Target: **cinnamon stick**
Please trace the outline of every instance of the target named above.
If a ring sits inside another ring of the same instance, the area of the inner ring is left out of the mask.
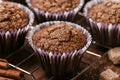
[[[4,59],[0,59],[0,68],[3,69],[7,69],[9,66],[8,62],[6,62],[8,61]]]
[[[0,80],[16,80],[14,79],[2,77],[0,77]]]
[[[16,80],[22,80],[23,76],[22,72],[14,69],[10,69],[6,70],[0,69],[0,76],[11,78],[16,79],[14,80],[18,79]],[[1,79],[0,78],[0,80],[1,80]]]

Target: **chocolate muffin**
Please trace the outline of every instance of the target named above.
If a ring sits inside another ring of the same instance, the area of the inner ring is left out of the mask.
[[[86,43],[86,37],[81,30],[79,30],[66,24],[57,24],[50,26],[46,26],[45,28],[41,29],[34,34],[33,37],[33,44],[39,48],[41,48],[43,50],[54,53],[67,53],[74,52],[76,50],[82,49]]]
[[[96,42],[101,45],[111,47],[115,47],[120,46],[120,28],[119,30],[120,26],[120,1],[118,0],[106,0],[108,1],[104,0],[92,0],[90,1],[85,5],[84,10],[84,15],[86,18],[86,22],[87,20],[90,24],[90,27],[92,34],[93,37]]]
[[[53,20],[52,21],[56,20],[60,20],[64,21],[62,20],[67,21],[65,20],[70,21],[72,21],[75,16],[77,13],[82,7],[84,3],[84,0],[26,0],[26,2],[30,8],[34,11],[37,16],[40,22],[41,21],[49,21]]]
[[[78,72],[79,67],[80,69],[81,60],[82,56],[85,51],[90,45],[92,40],[91,36],[88,31],[87,31],[82,27],[76,24],[70,22],[58,21],[49,21],[51,22],[46,22],[38,25],[30,30],[27,35],[27,37],[26,37],[30,45],[33,49],[35,52],[35,54],[38,59],[41,66],[46,72],[49,75],[59,76],[72,75],[74,73]]]
[[[89,17],[95,21],[100,22],[98,23],[111,24],[120,24],[120,2],[116,2],[110,1],[111,2],[106,2],[96,5],[89,10],[88,15]]]
[[[32,0],[32,2],[31,2],[33,6],[39,9],[40,10],[41,10],[52,13],[56,13],[61,12],[68,11],[72,10],[78,6],[80,2],[80,0]]]
[[[30,10],[26,7],[18,3],[4,1],[0,1],[0,53],[5,54],[11,53],[23,46],[26,34],[28,30],[31,26],[32,25],[34,20],[34,16],[31,10]]]
[[[29,23],[29,19],[27,13],[20,8],[16,6],[18,5],[14,5],[9,2],[3,2],[1,3],[0,4],[0,29],[1,33],[3,31],[7,32],[5,31],[9,31],[14,32],[16,30],[23,28]]]

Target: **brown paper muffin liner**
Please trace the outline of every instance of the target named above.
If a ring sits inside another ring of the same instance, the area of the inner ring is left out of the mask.
[[[103,45],[111,47],[120,46],[120,24],[113,25],[111,24],[107,25],[102,23],[98,23],[95,21],[94,21],[90,18],[89,17],[87,14],[88,14],[89,9],[90,9],[94,6],[103,2],[108,1],[106,0],[93,0],[89,2],[85,5],[84,10],[84,15],[86,19],[90,24],[92,26],[90,26],[92,34],[93,37],[96,42]],[[110,1],[119,1],[120,3],[120,0],[107,0]]]
[[[17,31],[11,32],[10,31],[4,32],[5,31],[0,32],[0,53],[5,54],[7,54],[13,52],[21,47],[24,43],[25,37],[28,30],[32,25],[32,24],[34,20],[34,16],[32,12],[33,11],[31,11],[26,7],[20,4],[11,2],[11,3],[16,5],[27,13],[29,18],[29,22],[28,25],[21,29],[15,30]],[[0,2],[0,3],[4,1],[1,0]]]
[[[63,21],[67,20],[68,21],[72,21],[75,16],[77,13],[82,7],[84,3],[84,0],[80,0],[80,2],[78,6],[74,9],[70,11],[66,12],[68,11],[66,11],[62,13],[52,13],[46,12],[42,10],[40,10],[32,5],[31,2],[33,0],[26,0],[27,5],[33,10],[40,21],[49,21],[53,20],[51,21],[58,20],[65,20]]]
[[[90,45],[92,41],[91,35],[90,34],[87,30],[80,26],[76,24],[70,22],[58,21],[50,21],[52,22],[47,22],[40,24],[33,28],[28,32],[27,37],[26,37],[29,43],[35,52],[36,55],[40,63],[41,67],[45,70],[47,74],[58,75],[64,75],[77,72],[80,66],[81,60],[81,58],[83,54]],[[54,53],[50,52],[50,53],[46,51],[42,50],[39,48],[38,48],[34,45],[33,45],[32,41],[32,37],[35,32],[45,27],[46,26],[57,24],[62,24],[60,23],[64,23],[72,26],[83,31],[83,34],[85,34],[87,41],[86,45],[81,49],[79,50],[75,50],[74,52],[68,53]]]

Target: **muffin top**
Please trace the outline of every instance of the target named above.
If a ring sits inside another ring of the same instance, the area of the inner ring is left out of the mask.
[[[105,2],[97,5],[91,8],[88,13],[88,16],[95,21],[102,23],[109,24],[120,24],[120,2],[116,2],[110,1],[109,2]]]
[[[32,5],[40,10],[41,10],[53,13],[61,12],[68,11],[72,10],[78,6],[80,2],[80,0],[32,0]]]
[[[1,2],[0,5],[0,31],[6,31],[4,32],[9,31],[15,31],[16,29],[20,29],[24,27],[28,24],[29,20],[29,19],[25,11],[24,11],[18,7],[16,6],[18,5],[13,4],[10,2]]]
[[[81,30],[75,28],[66,24],[54,24],[56,25],[46,26],[46,27],[41,29],[36,32],[35,33],[32,38],[33,42],[33,43],[36,47],[41,48],[41,49],[49,52],[58,53],[63,53],[72,52],[76,50],[78,50],[82,48],[83,48],[86,43],[86,37]]]

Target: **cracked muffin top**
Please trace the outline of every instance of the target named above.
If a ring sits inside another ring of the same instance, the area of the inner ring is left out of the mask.
[[[17,6],[17,5],[11,3],[13,2],[1,2],[0,5],[0,31],[6,31],[4,32],[9,31],[14,31],[18,29],[20,29],[24,27],[28,24],[29,20],[27,13]]]
[[[120,2],[110,1],[108,2],[106,2],[96,5],[89,10],[88,15],[89,17],[95,21],[102,23],[109,24],[120,24]]]
[[[64,53],[75,52],[73,51],[78,50],[84,47],[85,44],[86,46],[86,37],[81,30],[75,28],[69,25],[65,24],[53,24],[55,25],[47,26],[35,32],[32,38],[33,46],[34,44],[37,48],[41,48],[42,50],[54,53]]]
[[[31,2],[33,6],[39,9],[40,10],[42,10],[48,12],[55,13],[59,12],[70,11],[77,7],[79,5],[80,1],[81,0],[32,0],[32,2]]]

